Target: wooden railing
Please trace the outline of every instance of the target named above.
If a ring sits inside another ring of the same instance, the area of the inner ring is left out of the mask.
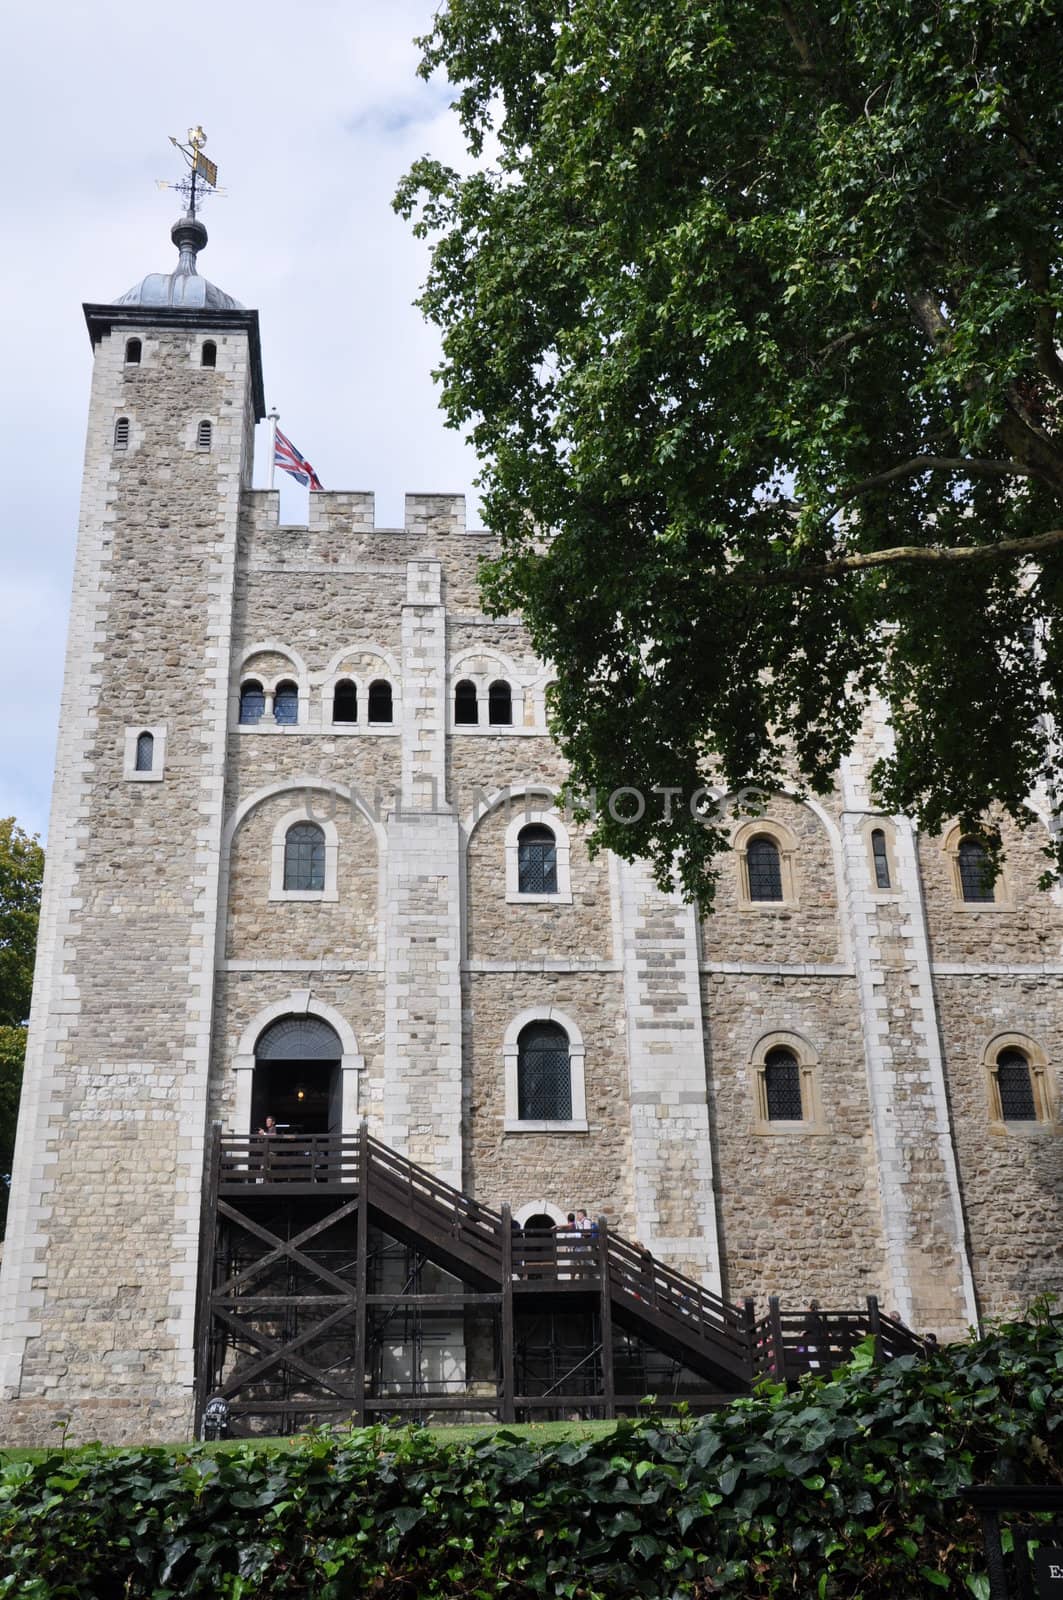
[[[628,1296],[645,1305],[661,1320],[670,1323],[677,1332],[681,1331],[687,1340],[727,1351],[734,1361],[751,1361],[750,1320],[745,1310],[730,1303],[621,1237],[609,1233],[607,1249],[611,1287],[614,1295]]]
[[[875,1340],[875,1359],[881,1363],[906,1354],[925,1355],[929,1344],[900,1322],[881,1313],[876,1297],[870,1295],[863,1311],[818,1308],[792,1312],[782,1310],[777,1296],[770,1299],[768,1315],[753,1325],[753,1365],[756,1376],[770,1376],[780,1381],[793,1381],[808,1373],[826,1375],[852,1360],[854,1349],[869,1337]]]
[[[357,1183],[359,1167],[359,1136],[274,1134],[269,1135],[225,1136],[221,1142],[219,1179],[222,1186],[263,1184]]]

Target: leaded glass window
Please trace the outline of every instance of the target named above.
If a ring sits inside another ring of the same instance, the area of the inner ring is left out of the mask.
[[[559,1024],[546,1022],[532,1022],[523,1029],[518,1040],[518,1118],[523,1121],[572,1121],[571,1067],[568,1035]]]
[[[1005,1121],[1038,1121],[1029,1061],[1024,1054],[1015,1048],[1001,1051],[997,1061],[997,1080],[1002,1116]]]
[[[241,686],[240,695],[239,722],[243,724],[254,724],[259,722],[264,714],[265,704],[265,697],[262,684],[254,680],[249,680]]]
[[[285,840],[284,869],[284,890],[289,891],[314,892],[324,890],[325,874],[325,838],[323,830],[314,823],[298,823],[288,829]]]
[[[339,1060],[342,1055],[342,1045],[334,1029],[324,1020],[311,1016],[299,1017],[284,1017],[271,1024],[260,1037],[255,1048],[256,1059],[263,1060],[304,1061],[326,1061]]]
[[[352,680],[342,680],[335,685],[333,697],[333,708],[332,719],[334,723],[355,723],[357,719],[357,686]]]
[[[154,736],[149,732],[145,731],[140,733],[137,739],[136,747],[135,770],[139,772],[149,772],[153,770],[154,748]]]
[[[540,824],[529,824],[520,831],[518,838],[518,891],[523,894],[556,894],[558,890],[557,863],[557,849],[555,835],[548,826]]]
[[[987,852],[980,841],[973,839],[965,839],[960,842],[958,853],[962,897],[965,902],[984,903],[994,901],[994,880]]]
[[[747,849],[747,864],[750,899],[754,901],[783,901],[783,896],[781,860],[778,847],[773,839],[765,835],[758,835],[751,840]]]
[[[887,889],[891,887],[889,862],[885,832],[880,829],[874,829],[871,834],[872,850],[874,862],[876,885],[879,889]]]
[[[510,685],[502,681],[496,681],[489,686],[488,696],[489,702],[489,723],[493,725],[512,725],[512,695]]]
[[[298,686],[291,682],[283,682],[277,686],[274,698],[274,719],[278,724],[293,725],[298,724]]]
[[[391,684],[384,680],[377,680],[370,684],[368,694],[368,720],[372,723],[390,723],[393,719],[393,702]]]
[[[784,1048],[775,1048],[766,1055],[764,1069],[764,1083],[767,1120],[794,1121],[803,1120],[800,1065],[793,1052]]]
[[[474,725],[478,723],[478,697],[475,683],[468,680],[462,680],[455,687],[454,719],[455,725]]]

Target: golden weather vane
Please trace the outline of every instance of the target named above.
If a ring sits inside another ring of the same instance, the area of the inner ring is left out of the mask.
[[[217,186],[218,170],[216,164],[202,151],[207,139],[201,125],[188,129],[187,142],[183,143],[175,136],[169,136],[171,144],[182,154],[189,168],[188,176],[175,183],[161,179],[156,181],[158,189],[174,189],[187,198],[189,216],[195,217],[198,202],[208,194],[224,194]]]

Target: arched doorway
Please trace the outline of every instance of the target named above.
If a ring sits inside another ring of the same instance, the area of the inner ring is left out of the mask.
[[[328,1023],[314,1016],[291,1016],[278,1019],[264,1030],[256,1043],[251,1108],[251,1133],[261,1128],[267,1115],[273,1115],[280,1133],[323,1134],[342,1131],[341,1070],[342,1045],[338,1035]]]

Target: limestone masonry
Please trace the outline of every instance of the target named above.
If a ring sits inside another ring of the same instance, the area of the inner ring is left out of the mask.
[[[370,493],[311,493],[308,526],[280,526],[277,494],[251,488],[254,425],[264,414],[257,319],[196,275],[195,254],[206,233],[175,230],[182,264],[112,304],[85,307],[94,355],[83,491],[33,1012],[0,1297],[2,1443],[45,1440],[55,1416],[73,1414],[80,1438],[177,1438],[190,1431],[204,1154],[213,1122],[244,1134],[270,1113],[311,1130],[369,1131],[479,1199],[558,1219],[579,1204],[724,1294],[852,1305],[871,1292],[915,1328],[948,1337],[1063,1285],[1056,1241],[1063,1221],[1058,1065],[1063,1059],[1063,903],[1037,888],[1047,811],[1008,840],[1006,875],[985,898],[957,831],[933,839],[873,809],[867,773],[890,731],[883,711],[823,802],[772,796],[761,820],[740,816],[715,915],[703,920],[637,866],[587,854],[583,830],[554,803],[564,769],[546,728],[550,669],[534,656],[519,619],[483,615],[475,576],[492,538],[467,528],[460,496],[410,494],[402,529],[377,528]],[[288,1018],[321,1022],[319,1060],[276,1029]]]

